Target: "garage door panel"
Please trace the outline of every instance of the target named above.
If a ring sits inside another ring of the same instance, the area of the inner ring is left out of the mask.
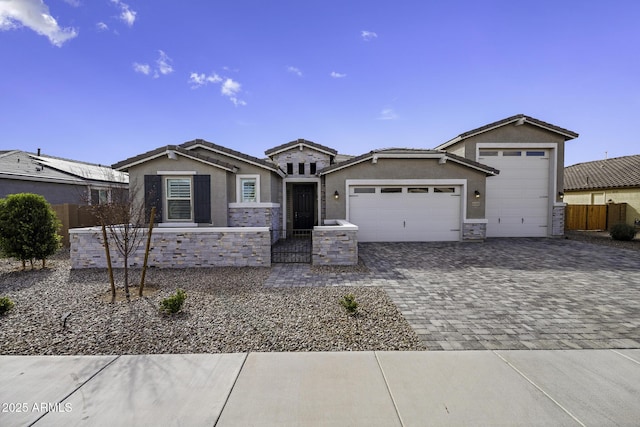
[[[537,153],[544,152],[544,156],[527,155],[527,150],[523,148],[521,156],[503,156],[503,150],[497,150],[501,155],[482,158],[481,162],[501,170],[498,176],[488,178],[486,190],[487,196],[486,202],[487,232],[487,237],[534,237],[547,235],[547,229],[549,206],[548,190],[549,182],[549,152],[542,150],[536,150]]]
[[[460,215],[461,201],[459,187],[455,187],[457,193],[435,193],[432,186],[427,192],[413,193],[408,193],[408,187],[402,187],[402,193],[382,193],[381,189],[385,186],[376,186],[376,192],[368,194],[353,194],[355,186],[350,189],[349,208],[349,220],[359,227],[358,239],[363,242],[370,241],[454,241],[460,239]]]

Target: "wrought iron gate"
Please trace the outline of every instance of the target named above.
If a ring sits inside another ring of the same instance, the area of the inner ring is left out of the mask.
[[[272,230],[271,263],[311,263],[312,245],[312,229],[296,229],[294,230]]]

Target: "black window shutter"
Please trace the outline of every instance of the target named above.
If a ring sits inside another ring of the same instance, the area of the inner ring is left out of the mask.
[[[158,223],[162,222],[162,177],[159,175],[145,175],[144,178],[145,206],[145,221],[148,221],[150,216],[152,207],[156,207],[156,212],[154,222]]]
[[[194,214],[196,223],[211,223],[211,192],[210,175],[194,175]]]

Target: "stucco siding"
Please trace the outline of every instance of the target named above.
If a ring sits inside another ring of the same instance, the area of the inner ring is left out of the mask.
[[[87,203],[87,185],[74,185],[31,181],[27,181],[8,179],[0,179],[0,198],[3,198],[10,194],[25,193],[32,193],[41,195],[51,204],[62,204],[66,203],[83,205]]]
[[[353,179],[396,180],[402,179],[407,180],[432,179],[446,180],[463,179],[467,181],[467,218],[484,218],[484,198],[474,199],[473,191],[478,190],[481,194],[485,194],[485,184],[487,179],[485,174],[449,161],[442,165],[438,163],[438,159],[391,159],[379,158],[375,164],[370,161],[363,162],[325,175],[326,218],[333,219],[341,219],[346,218],[346,201],[349,195],[345,193],[346,180]],[[336,200],[333,195],[336,190],[340,193],[340,198]]]
[[[234,175],[222,169],[205,164],[194,160],[179,156],[177,160],[171,160],[164,156],[129,168],[130,180],[130,191],[134,198],[136,204],[144,205],[144,175],[157,175],[159,171],[188,172],[194,171],[198,174],[211,175],[211,196],[212,206],[211,213],[213,225],[222,227],[227,226],[227,206],[228,202],[227,191],[227,183],[229,179],[234,179]]]

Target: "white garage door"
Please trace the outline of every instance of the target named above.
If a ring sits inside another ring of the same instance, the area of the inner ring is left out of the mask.
[[[486,199],[487,237],[547,237],[549,206],[549,150],[530,150],[502,149],[498,150],[482,149],[479,154],[479,162],[492,166],[500,171],[500,175],[487,178],[486,187]]]
[[[452,185],[424,186],[384,186],[351,186],[349,190],[349,221],[359,227],[358,240],[363,242],[432,241],[456,241],[460,239],[461,187]]]

